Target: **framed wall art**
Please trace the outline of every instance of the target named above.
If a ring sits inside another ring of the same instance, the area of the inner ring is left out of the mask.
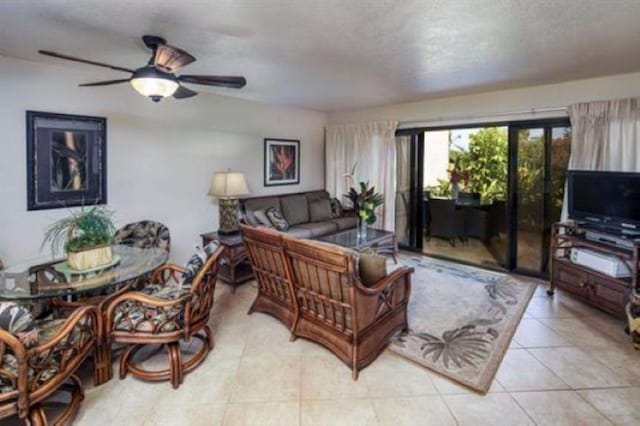
[[[27,137],[27,210],[50,209],[86,205],[105,204],[107,200],[107,183],[106,118],[32,111],[26,111]]]
[[[276,139],[266,138],[264,141],[264,186],[270,186],[300,184],[300,140]]]

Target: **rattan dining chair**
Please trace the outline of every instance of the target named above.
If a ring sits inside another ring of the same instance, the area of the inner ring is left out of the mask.
[[[71,395],[70,401],[65,408],[52,423],[58,425],[69,423],[77,413],[84,397],[82,385],[75,372],[94,349],[99,333],[96,308],[88,306],[76,310],[66,319],[36,321],[26,307],[10,302],[0,302],[0,420],[15,415],[33,425],[47,425],[48,420],[43,407],[43,401],[60,390],[68,391]]]
[[[121,354],[119,374],[122,380],[129,373],[144,380],[159,381],[169,380],[175,390],[183,381],[185,374],[200,365],[214,346],[211,330],[208,324],[213,303],[220,256],[223,250],[216,242],[212,242],[193,256],[187,265],[183,267],[173,264],[167,264],[157,269],[148,285],[141,291],[131,291],[120,295],[110,302],[106,310],[105,322],[106,341],[131,345]],[[144,345],[159,344],[167,347],[169,354],[169,369],[157,371],[147,371],[136,365],[135,355]],[[189,341],[194,337],[202,342],[200,349],[188,359],[183,361],[180,345],[180,340]]]

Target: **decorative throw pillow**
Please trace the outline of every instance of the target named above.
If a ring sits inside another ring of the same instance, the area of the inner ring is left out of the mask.
[[[372,250],[364,250],[359,257],[359,269],[360,279],[363,284],[368,287],[372,286],[387,275],[386,264],[386,257],[377,254]]]
[[[0,302],[0,327],[17,337],[25,346],[28,349],[38,344],[39,332],[36,322],[30,312],[26,307],[10,302]]]
[[[241,213],[241,219],[243,222],[252,226],[258,226],[258,223],[254,215],[254,211],[251,211],[247,209],[245,209],[245,213]]]
[[[273,207],[267,209],[265,213],[268,218],[275,229],[282,232],[286,232],[289,228],[289,225],[280,212],[280,211]]]
[[[336,198],[332,198],[330,201],[331,211],[332,218],[338,218],[343,216],[343,208],[340,201]]]
[[[262,210],[257,210],[253,212],[255,220],[256,220],[258,226],[259,225],[264,226],[268,228],[273,228],[273,226],[271,222],[265,213],[265,210],[260,209]]]
[[[320,222],[324,221],[329,220],[333,217],[332,212],[331,203],[329,199],[319,199],[309,202],[309,208],[310,218],[311,222]]]

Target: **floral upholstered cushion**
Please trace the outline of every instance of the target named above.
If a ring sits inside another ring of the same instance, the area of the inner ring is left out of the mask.
[[[217,241],[212,241],[203,248],[196,246],[196,251],[185,266],[186,271],[183,273],[182,280],[182,288],[188,288],[197,274],[204,265],[210,256],[218,249],[219,245]]]
[[[264,211],[266,215],[275,229],[282,232],[286,232],[289,228],[289,224],[278,209],[272,207]]]
[[[37,325],[31,313],[26,307],[10,302],[0,302],[0,328],[5,330],[14,335],[28,348],[35,347],[38,343],[38,335],[39,333]]]
[[[63,351],[55,352],[51,350],[39,354],[31,359],[28,363],[29,367],[28,372],[28,389],[33,390],[47,383],[63,369],[63,359],[67,354]],[[17,386],[18,364],[18,360],[14,354],[4,348],[5,352],[1,354],[2,358],[0,365],[0,393],[15,391]],[[56,336],[65,323],[66,319],[58,319],[54,320],[47,320],[35,322],[37,333],[36,342],[42,344],[46,343]],[[69,347],[74,347],[79,339],[80,331],[76,328],[61,342],[62,346]],[[39,366],[40,368],[36,374],[34,367]],[[67,358],[64,362],[68,362]]]
[[[170,234],[169,230],[164,224],[153,221],[142,221],[133,223],[126,225],[117,231],[114,237],[116,244],[120,244],[140,248],[162,248],[170,252]]]
[[[14,355],[9,353],[5,353],[2,357],[0,364],[0,395],[17,390],[18,363],[17,359]]]
[[[178,307],[160,308],[152,308],[137,302],[124,302],[115,312],[113,325],[113,329],[119,331],[144,332],[169,332],[181,328],[183,324],[183,317],[181,311]],[[142,292],[148,295],[168,300],[173,300],[189,292],[179,286],[179,285],[173,284],[152,284],[145,286]]]

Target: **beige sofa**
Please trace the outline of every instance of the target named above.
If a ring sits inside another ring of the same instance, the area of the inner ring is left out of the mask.
[[[246,223],[256,226],[258,222],[253,215],[253,211],[266,209],[273,207],[280,211],[289,224],[288,234],[300,238],[306,238],[310,239],[332,234],[357,227],[357,216],[348,213],[338,217],[317,221],[312,221],[313,214],[310,210],[310,203],[319,199],[329,199],[329,192],[322,190],[298,193],[261,197],[248,198],[240,200],[240,209],[242,220]]]

